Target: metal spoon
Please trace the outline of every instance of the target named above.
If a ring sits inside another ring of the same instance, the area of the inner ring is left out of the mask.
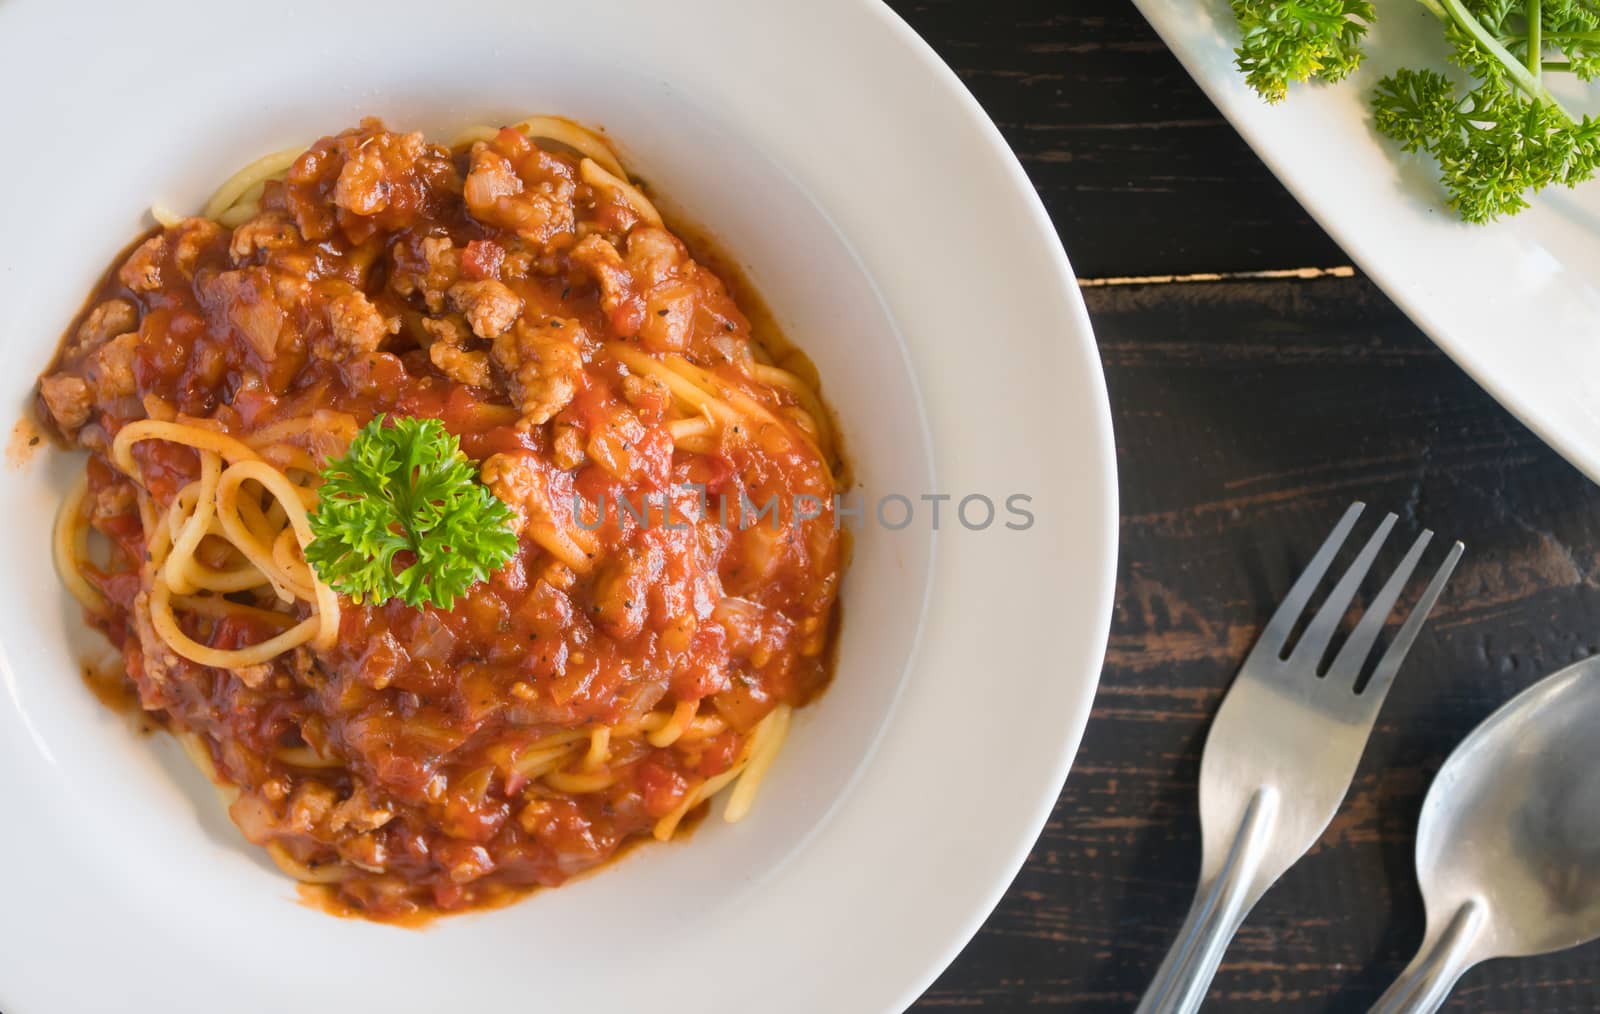
[[[1422,810],[1416,852],[1417,872],[1428,915],[1426,936],[1417,955],[1372,1009],[1375,1014],[1410,1014],[1437,1010],[1465,970],[1489,958],[1530,956],[1575,946],[1600,937],[1600,659],[1599,655],[1561,670],[1522,692],[1487,719],[1455,749],[1432,784]]]

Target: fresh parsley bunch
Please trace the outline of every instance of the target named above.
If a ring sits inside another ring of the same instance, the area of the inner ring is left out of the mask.
[[[305,549],[306,559],[325,583],[359,603],[370,597],[377,604],[397,597],[414,608],[430,603],[449,610],[457,597],[509,561],[518,548],[510,508],[479,481],[477,466],[460,451],[458,439],[437,420],[400,416],[391,421],[380,415],[360,431],[344,457],[331,461],[324,470],[317,508],[309,516],[314,539]]]
[[[1373,96],[1374,126],[1409,152],[1425,152],[1436,159],[1450,205],[1468,222],[1484,222],[1525,209],[1528,195],[1553,184],[1572,186],[1592,178],[1600,164],[1600,127],[1587,115],[1578,118],[1555,99],[1544,82],[1547,72],[1571,73],[1586,81],[1600,72],[1600,0],[1419,0],[1441,23],[1453,50],[1452,59],[1472,80],[1463,90],[1436,69],[1402,70],[1381,80]],[[1236,63],[1251,85],[1268,101],[1281,101],[1290,82],[1341,79],[1358,65],[1362,56],[1360,44],[1375,11],[1365,0],[1231,0],[1244,34]]]
[[[1232,7],[1243,33],[1242,44],[1236,52],[1238,68],[1245,73],[1248,83],[1269,102],[1279,102],[1286,96],[1289,83],[1315,79],[1326,82],[1340,81],[1358,66],[1363,55],[1360,46],[1368,24],[1374,20],[1374,9],[1367,0],[1233,0]]]

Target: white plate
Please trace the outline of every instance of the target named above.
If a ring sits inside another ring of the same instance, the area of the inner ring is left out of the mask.
[[[139,739],[82,687],[68,640],[81,623],[50,572],[48,522],[74,460],[46,452],[0,479],[0,519],[11,534],[0,600],[0,866],[11,872],[0,914],[0,1009],[12,1014],[113,1010],[124,1012],[599,1010],[816,1012],[890,1010],[909,1004],[970,937],[1014,875],[1056,798],[1089,711],[1109,622],[1116,538],[1115,476],[1107,403],[1092,334],[1061,247],[1025,176],[973,99],[905,26],[876,4],[843,0],[768,5],[729,0],[587,4],[487,0],[245,6],[169,0],[82,10],[41,0],[0,2],[0,127],[21,147],[0,165],[0,326],[7,358],[0,400],[19,411],[56,338],[103,265],[138,228],[150,200],[187,209],[244,160],[377,115],[440,135],[458,125],[548,110],[610,128],[632,167],[738,253],[786,329],[819,365],[861,481],[870,493],[1031,494],[1032,529],[969,532],[953,521],[860,533],[844,593],[846,615],[837,683],[801,716],[749,819],[735,827],[707,821],[687,843],[638,849],[611,869],[498,911],[442,920],[422,932],[333,918],[297,903],[295,890],[246,847],[165,739]]]
[[[1403,66],[1446,68],[1442,26],[1418,3],[1381,4],[1362,68],[1343,84],[1293,87],[1286,102],[1270,107],[1246,86],[1233,64],[1239,34],[1225,0],[1136,0],[1141,10],[1204,90],[1279,178],[1368,275],[1467,372],[1554,448],[1596,480],[1600,474],[1600,182],[1546,192],[1520,215],[1486,226],[1463,225],[1444,204],[1432,163],[1403,153],[1370,128],[1368,99],[1377,80]],[[1595,109],[1594,94],[1574,108]]]

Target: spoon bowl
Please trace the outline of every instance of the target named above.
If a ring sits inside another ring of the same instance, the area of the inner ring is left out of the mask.
[[[1474,964],[1491,958],[1526,956],[1567,948],[1600,937],[1600,659],[1599,655],[1563,669],[1523,691],[1488,718],[1457,747],[1433,781],[1421,813],[1416,854],[1418,877],[1428,914],[1427,931],[1418,955],[1372,1010],[1388,1014],[1435,1011],[1461,975]]]

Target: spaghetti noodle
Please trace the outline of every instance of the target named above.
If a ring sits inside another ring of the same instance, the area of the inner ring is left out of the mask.
[[[109,274],[40,384],[40,408],[91,460],[57,515],[54,555],[68,590],[121,651],[142,708],[161,719],[224,797],[234,821],[292,877],[327,890],[348,909],[377,918],[471,907],[596,866],[633,837],[671,838],[690,815],[726,789],[725,819],[745,816],[786,735],[793,711],[825,686],[841,562],[836,526],[790,506],[797,495],[828,503],[835,488],[833,429],[814,386],[773,362],[720,278],[694,260],[601,136],[560,118],[535,117],[509,128],[470,128],[450,150],[365,120],[360,128],[257,160],[224,183],[196,219],[155,210],[159,225]],[[481,480],[515,511],[521,549],[449,610],[342,598],[306,560],[323,467],[379,414],[438,417],[481,468]],[[728,513],[680,494],[692,485],[716,501],[774,503],[784,532],[730,522]],[[649,525],[604,505],[653,499],[681,523]]]

